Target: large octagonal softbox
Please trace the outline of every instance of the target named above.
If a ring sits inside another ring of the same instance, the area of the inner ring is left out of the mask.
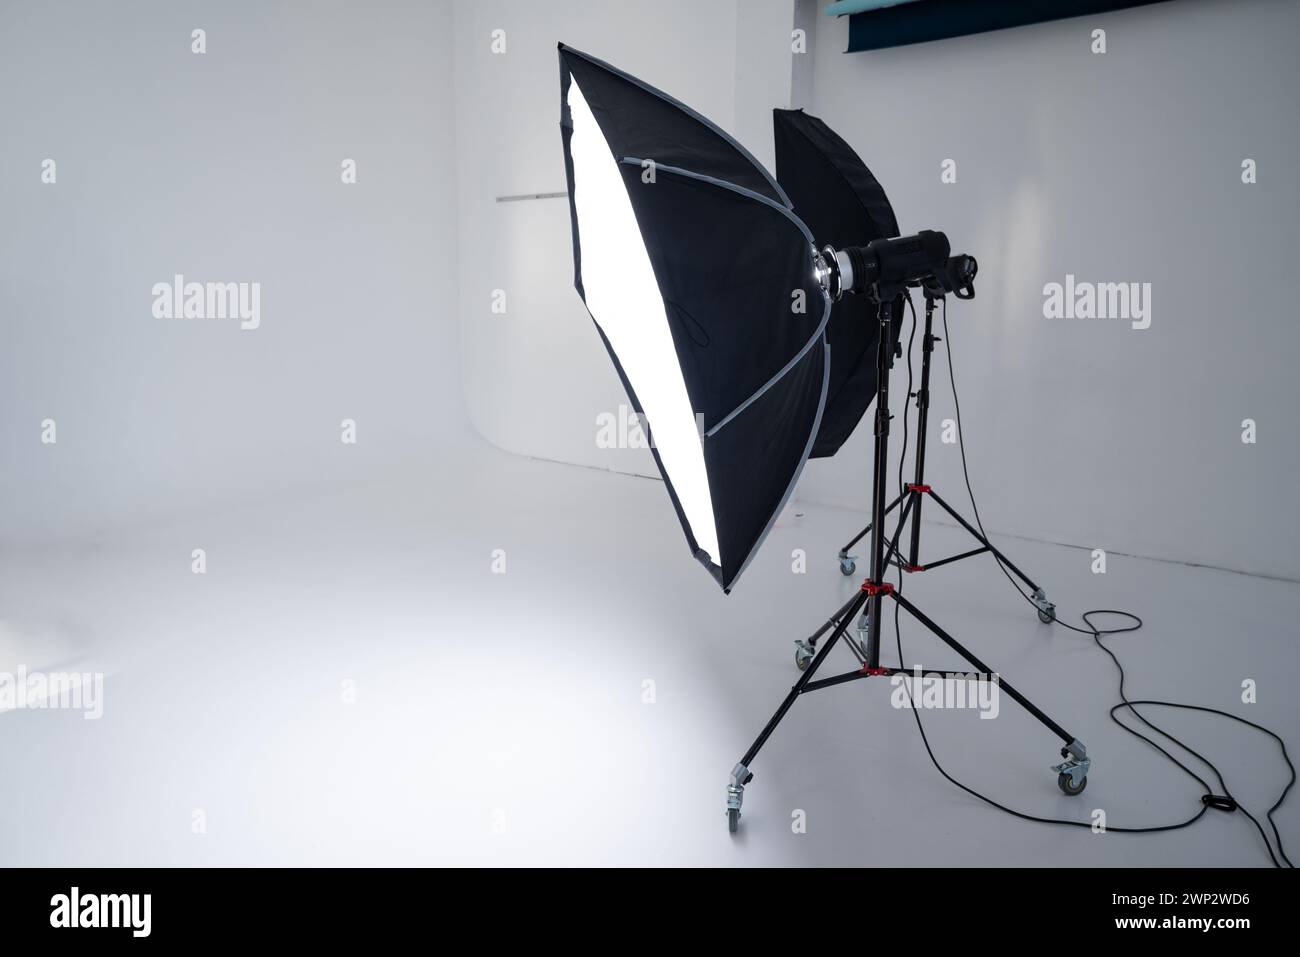
[[[840,248],[900,235],[895,215],[881,185],[849,145],[821,120],[798,110],[773,110],[777,177],[800,219],[810,228],[818,243]],[[873,302],[866,296],[845,296],[833,304],[826,336],[832,352],[827,403],[811,457],[832,456],[846,441],[873,400],[876,390],[875,352],[879,327]],[[900,296],[892,308],[891,347],[897,339],[904,307]]]
[[[829,383],[830,357],[824,334],[831,304],[814,273],[815,242],[778,183],[745,149],[716,126],[678,101],[597,59],[560,44],[561,122],[572,224],[575,284],[596,324],[635,410],[645,418],[654,455],[693,553],[727,592],[749,563],[793,489],[817,435]]]

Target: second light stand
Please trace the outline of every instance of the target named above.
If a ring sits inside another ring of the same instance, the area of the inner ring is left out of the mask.
[[[829,631],[829,636],[804,667],[796,683],[732,771],[727,789],[727,811],[729,830],[737,831],[745,787],[754,778],[749,766],[800,695],[869,677],[910,676],[915,672],[900,660],[898,668],[880,665],[880,636],[883,601],[888,597],[975,668],[976,672],[929,670],[921,673],[956,680],[979,678],[996,681],[996,685],[1062,741],[1061,763],[1053,767],[1059,788],[1069,796],[1083,792],[1091,763],[1084,745],[1018,691],[885,580],[886,571],[897,559],[899,541],[909,515],[927,493],[983,543],[973,554],[988,550],[1002,557],[990,543],[922,483],[923,453],[918,454],[917,482],[890,506],[886,505],[888,462],[890,349],[889,334],[893,298],[902,288],[878,283],[871,288],[879,321],[872,499],[872,523],[858,538],[870,533],[870,574],[859,590],[826,621],[811,640],[813,644]],[[854,649],[862,663],[860,668],[814,681],[815,676],[856,615],[865,610],[868,624],[862,649]],[[893,540],[885,541],[884,518],[900,502],[903,510]],[[926,336],[930,339],[933,302],[927,293]],[[928,389],[928,365],[923,371],[923,389]],[[914,525],[912,548],[919,545]]]
[[[914,478],[884,509],[885,517],[902,504],[911,520],[910,538],[906,562],[898,555],[891,556],[891,563],[908,573],[919,573],[986,553],[992,553],[1000,563],[1028,587],[1040,621],[1048,625],[1055,620],[1055,605],[1047,599],[1046,592],[992,543],[980,529],[970,523],[925,482],[925,463],[930,392],[931,360],[935,344],[943,340],[933,334],[933,317],[936,301],[943,298],[941,291],[931,287],[925,290],[925,313],[920,387],[914,395],[917,414],[917,436]],[[978,547],[931,562],[922,563],[920,559],[921,516],[923,500],[927,495],[978,542]],[[879,522],[873,509],[872,521],[839,551],[838,557],[841,574],[852,577],[856,570],[856,556],[849,553]],[[796,641],[795,662],[803,670],[816,652],[817,641],[825,632],[825,628],[807,639]],[[869,624],[865,619],[858,631],[866,633]]]

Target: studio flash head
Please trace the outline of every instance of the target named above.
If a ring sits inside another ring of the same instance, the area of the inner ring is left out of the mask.
[[[973,280],[978,267],[974,258],[968,255],[950,256],[950,244],[944,232],[923,230],[911,236],[877,239],[863,246],[847,246],[837,251],[828,245],[818,255],[816,277],[832,300],[838,300],[844,293],[869,294],[878,300],[889,298],[908,286],[922,287],[928,296],[939,298],[950,291],[963,299],[973,298]]]

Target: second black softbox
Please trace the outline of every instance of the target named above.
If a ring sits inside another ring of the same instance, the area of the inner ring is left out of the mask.
[[[774,120],[777,178],[797,214],[820,243],[839,248],[900,235],[895,215],[881,185],[851,147],[821,120],[800,110],[775,109]],[[875,355],[878,325],[873,304],[867,297],[847,296],[834,303],[826,334],[831,351],[831,367],[826,405],[810,457],[831,457],[847,440],[873,400],[876,389]],[[892,309],[891,347],[897,339],[903,309],[901,296]]]

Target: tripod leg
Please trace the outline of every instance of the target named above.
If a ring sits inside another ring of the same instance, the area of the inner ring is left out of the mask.
[[[846,577],[854,574],[856,567],[853,556],[848,553],[860,540],[870,533],[872,525],[868,524],[849,542],[841,548],[838,554],[842,572]],[[906,493],[900,493],[885,510],[886,515],[893,511],[903,499]]]
[[[1004,566],[1022,580],[1032,590],[1032,601],[1037,608],[1039,620],[1046,624],[1055,620],[1055,605],[1047,599],[1045,591],[1014,564],[977,529],[968,522],[936,493],[932,489],[929,493],[934,500],[967,531],[997,557]]]
[[[828,619],[807,639],[795,641],[796,646],[795,659],[797,667],[802,671],[806,669],[809,663],[817,653],[817,643],[824,634],[837,625],[843,620],[851,605],[857,600],[856,595]]]
[[[1085,746],[1080,742],[999,675],[997,686],[1065,743],[1060,753],[1066,760],[1065,764],[1052,768],[1058,771],[1058,782],[1067,794],[1076,795],[1082,791],[1090,763]],[[907,599],[896,592],[890,592],[891,596],[910,614],[930,631],[981,672],[994,673],[992,669],[961,644]],[[1074,790],[1067,788],[1064,782],[1067,778]]]
[[[729,829],[733,832],[737,829],[745,786],[754,776],[748,767],[822,664],[835,644],[844,634],[848,624],[867,598],[865,592],[858,592],[848,604],[841,609],[840,619],[831,632],[829,640],[824,644],[811,663],[802,673],[770,720],[732,771],[727,791],[727,808]]]
[[[988,548],[1003,564],[1033,590],[1039,590],[1039,586],[1017,567],[976,528],[968,522],[935,492],[931,490],[929,494],[941,507],[978,541]]]

